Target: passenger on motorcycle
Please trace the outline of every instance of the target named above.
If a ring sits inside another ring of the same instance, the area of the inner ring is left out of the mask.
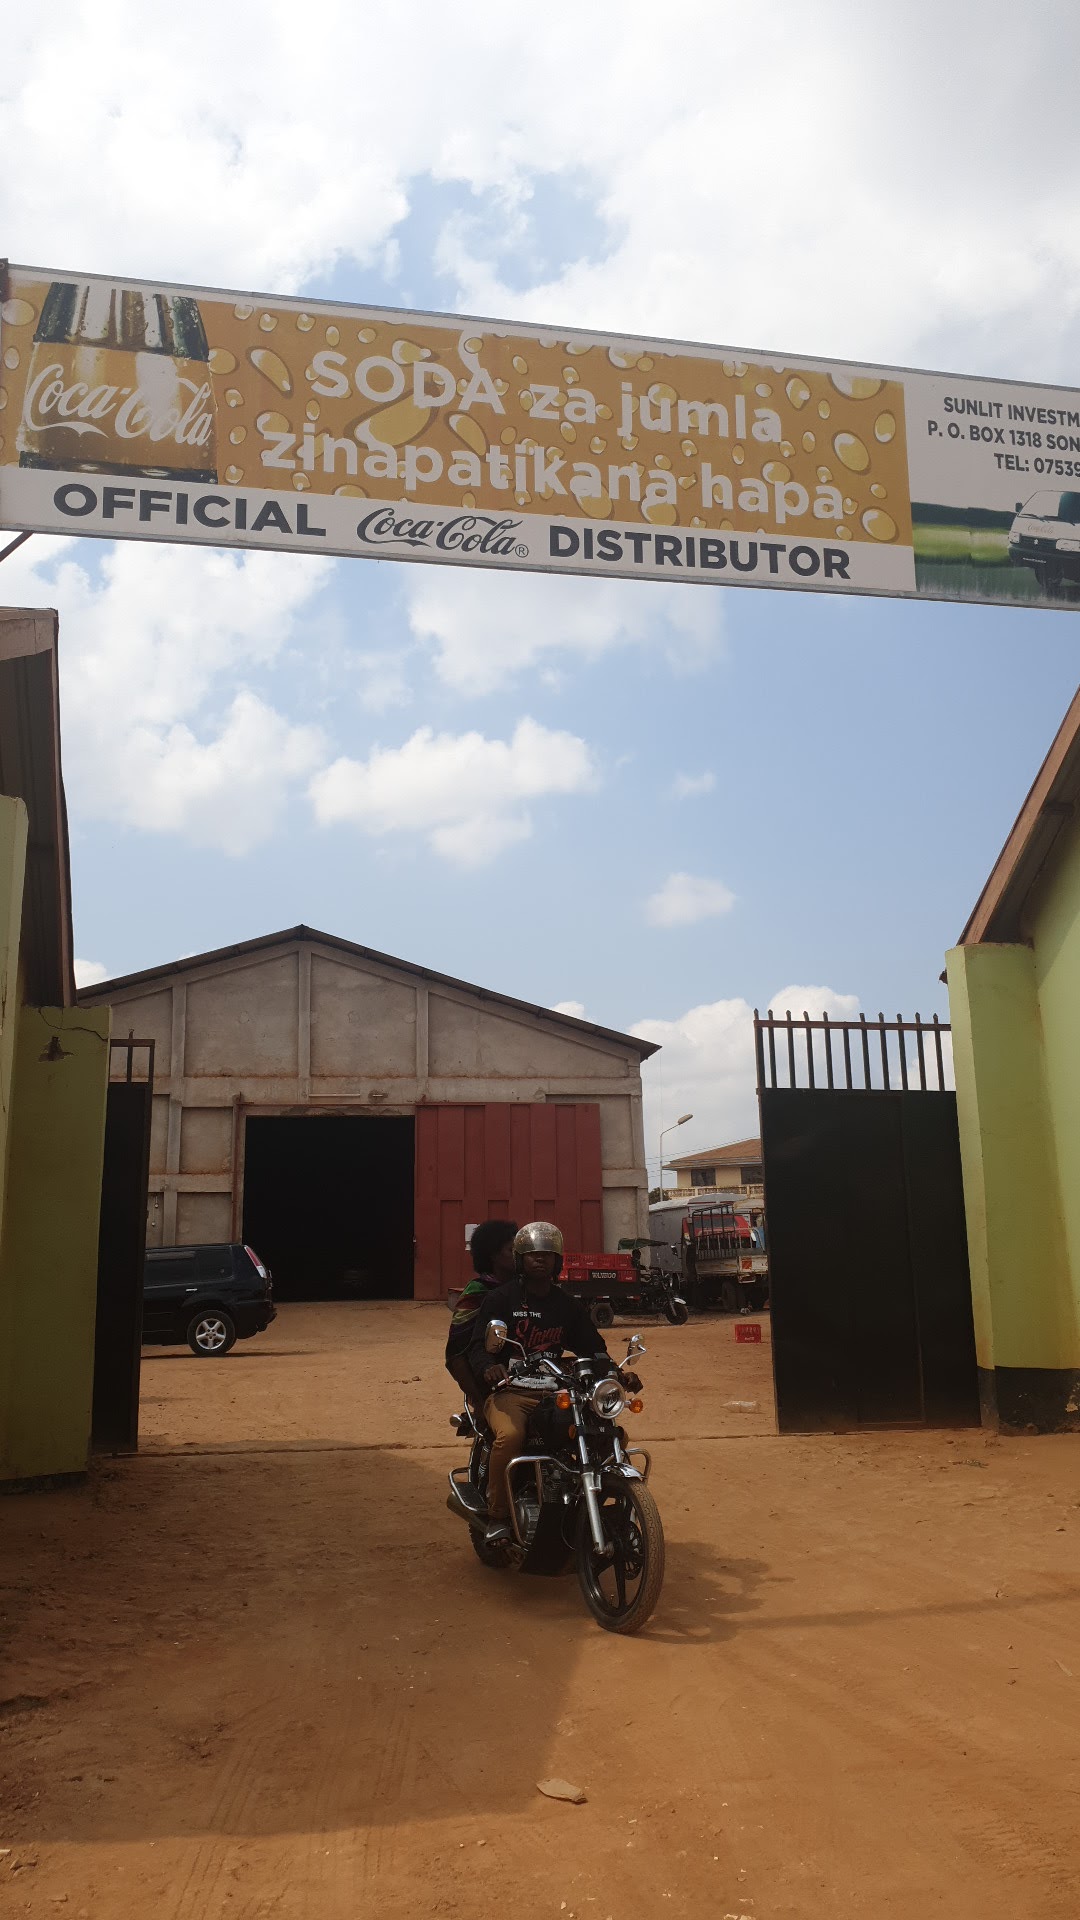
[[[520,1228],[513,1241],[516,1277],[488,1294],[474,1320],[467,1362],[487,1394],[482,1413],[494,1436],[489,1463],[487,1543],[494,1545],[512,1540],[506,1468],[525,1441],[529,1413],[541,1402],[541,1394],[499,1384],[509,1379],[507,1366],[486,1352],[485,1335],[492,1320],[505,1321],[509,1339],[518,1343],[529,1357],[545,1355],[556,1361],[568,1350],[579,1357],[611,1357],[586,1308],[555,1284],[563,1260],[563,1237],[557,1226],[540,1220]],[[641,1382],[632,1372],[618,1370],[632,1392],[640,1391]]]
[[[475,1226],[469,1244],[475,1274],[464,1288],[454,1311],[445,1351],[445,1367],[475,1408],[479,1409],[486,1397],[486,1389],[474,1378],[467,1356],[477,1314],[492,1291],[515,1275],[514,1237],[517,1231],[516,1222],[491,1218]]]

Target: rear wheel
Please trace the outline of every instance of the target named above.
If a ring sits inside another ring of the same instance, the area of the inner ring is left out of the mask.
[[[222,1308],[203,1308],[193,1315],[188,1325],[186,1338],[190,1348],[197,1357],[222,1357],[230,1351],[237,1338],[235,1323],[230,1315]]]
[[[592,1307],[591,1315],[594,1325],[598,1328],[603,1329],[610,1328],[614,1323],[615,1315],[612,1306],[607,1301],[599,1301]]]
[[[742,1303],[739,1289],[736,1283],[730,1280],[724,1280],[720,1289],[720,1304],[723,1311],[730,1313],[736,1313]]]
[[[650,1492],[642,1483],[626,1482],[616,1493],[599,1496],[603,1533],[612,1548],[611,1558],[602,1558],[595,1553],[587,1509],[583,1501],[579,1511],[576,1550],[577,1573],[583,1597],[595,1620],[607,1631],[633,1635],[645,1625],[656,1607],[664,1581],[665,1545],[660,1513]]]

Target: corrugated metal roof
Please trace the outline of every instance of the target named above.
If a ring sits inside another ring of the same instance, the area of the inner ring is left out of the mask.
[[[57,658],[58,615],[53,610],[0,608],[0,792],[23,799],[30,817],[22,944],[25,995],[30,1004],[68,1006],[74,1003],[69,852],[66,807],[61,768]]]
[[[1027,900],[1047,865],[1061,832],[1076,818],[1080,799],[1080,694],[1078,690],[1044,760],[1015,823],[961,935],[958,945],[992,942],[1012,943],[1024,939],[1023,913]]]
[[[733,1166],[761,1162],[761,1139],[750,1139],[670,1160],[664,1164],[667,1169],[672,1170],[702,1166]]]
[[[159,984],[176,976],[280,947],[300,943],[315,944],[390,967],[438,985],[451,987],[505,1008],[537,1016],[552,1025],[608,1039],[636,1051],[643,1060],[660,1050],[656,1043],[508,996],[366,947],[338,936],[301,925],[177,960],[142,971],[95,984],[80,991],[78,998],[84,1004],[108,1003],[130,989]]]

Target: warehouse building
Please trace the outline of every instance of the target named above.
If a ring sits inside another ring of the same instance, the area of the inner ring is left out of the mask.
[[[556,1219],[571,1249],[600,1251],[648,1230],[640,1068],[654,1044],[447,977],[310,928],[300,926],[84,989],[80,1005],[113,1007],[113,1032],[156,1042],[147,1244],[168,1246],[245,1239],[268,1261],[281,1297],[441,1298],[467,1274],[467,1231],[484,1216]]]

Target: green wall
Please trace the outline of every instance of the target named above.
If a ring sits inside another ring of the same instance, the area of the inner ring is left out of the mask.
[[[91,1417],[98,1230],[109,1061],[110,1010],[106,1008],[20,1009],[9,1121],[7,1180],[0,1257],[0,1340],[8,1362],[0,1387],[0,1481],[81,1472],[87,1463]]]
[[[0,1235],[2,1230],[9,1122],[19,1001],[19,952],[28,829],[27,809],[21,799],[0,795]],[[0,1382],[4,1374],[3,1351],[0,1347]]]
[[[1022,943],[962,946],[948,955],[948,976],[977,1352],[986,1418],[1037,1429],[1080,1426],[1080,824],[1070,823],[1057,840],[1047,871],[1025,905]]]
[[[948,955],[948,977],[977,1355],[981,1370],[999,1367],[1053,1369],[1080,1366],[1080,1347],[1058,1181],[1037,996],[1034,954],[1028,947],[986,944],[955,949]]]
[[[1045,1078],[1051,1119],[1053,1146],[1066,1246],[1075,1293],[1080,1301],[1080,827],[1072,824],[1058,840],[1052,871],[1029,903],[1027,932],[1032,937],[1037,996],[1042,1029]]]

